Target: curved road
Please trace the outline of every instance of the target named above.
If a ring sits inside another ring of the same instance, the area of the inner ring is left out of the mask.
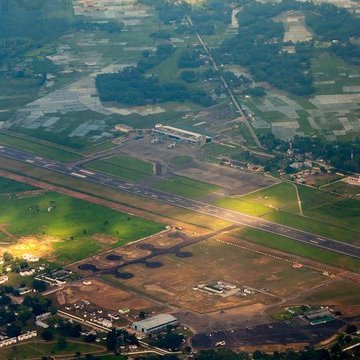
[[[360,259],[360,247],[315,234],[303,231],[248,215],[229,210],[202,202],[167,193],[141,185],[127,182],[127,181],[107,174],[85,170],[80,167],[36,156],[28,152],[5,146],[0,146],[0,156],[1,156],[59,173],[79,178],[91,182],[110,187],[125,192],[165,203],[232,222],[236,224],[243,225],[278,235],[284,236],[306,244],[314,246]]]

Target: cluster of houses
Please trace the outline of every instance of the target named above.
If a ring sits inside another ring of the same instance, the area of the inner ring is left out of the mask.
[[[21,342],[32,338],[37,337],[37,331],[35,330],[33,331],[29,331],[16,337],[9,338],[5,338],[0,341],[0,348],[1,348]]]

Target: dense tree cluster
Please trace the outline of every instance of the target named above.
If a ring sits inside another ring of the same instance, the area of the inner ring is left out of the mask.
[[[343,8],[336,7],[335,5],[324,3],[317,7],[315,12],[308,12],[306,16],[306,25],[310,27],[321,40],[331,41],[336,40],[347,41],[352,37],[360,35],[360,19]]]
[[[351,142],[344,142],[338,141],[336,144],[323,141],[317,138],[312,138],[295,136],[293,140],[293,148],[302,153],[311,152],[315,158],[321,158],[330,162],[330,164],[338,170],[352,172],[360,172],[360,139],[358,138]]]
[[[191,91],[183,84],[175,82],[170,82],[160,83],[156,76],[145,77],[142,72],[135,68],[128,68],[121,72],[113,74],[103,74],[96,77],[96,85],[102,101],[118,102],[124,104],[136,106],[137,105],[155,104],[170,101],[176,101],[181,102],[188,100],[200,105],[207,106],[212,105],[212,100],[205,92],[200,90],[196,91]]]
[[[175,48],[170,44],[165,44],[157,46],[156,52],[145,51],[143,52],[143,56],[141,60],[138,62],[137,69],[142,72],[145,72],[153,68],[158,65],[169,57],[175,50]]]
[[[118,347],[126,345],[138,345],[139,341],[138,340],[134,334],[129,334],[126,330],[122,329],[117,330],[114,328],[107,334],[106,341],[106,345],[108,350],[116,352],[118,348]]]
[[[181,68],[197,68],[201,66],[204,62],[199,58],[199,50],[195,49],[186,49],[181,52],[178,62],[178,67]]]
[[[308,95],[313,92],[312,77],[310,70],[310,56],[311,52],[307,51],[311,44],[301,47],[294,53],[287,53],[282,50],[283,45],[284,27],[282,23],[274,21],[272,18],[290,7],[299,7],[291,1],[276,4],[268,3],[264,4],[258,3],[252,3],[244,6],[242,10],[238,15],[241,26],[236,37],[225,40],[216,54],[219,59],[223,62],[233,62],[248,67],[256,81],[266,81],[274,86],[298,95]]]
[[[68,4],[64,7],[64,0],[55,0],[43,2],[41,6],[30,8],[22,5],[20,1],[3,0],[1,3],[0,20],[0,38],[17,38],[46,39],[53,38],[69,30],[74,18],[72,4]]]

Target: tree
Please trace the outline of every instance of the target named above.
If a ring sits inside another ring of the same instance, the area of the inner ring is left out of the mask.
[[[356,332],[357,330],[357,326],[354,324],[350,324],[348,325],[347,326],[345,332],[348,334],[352,334]]]
[[[159,338],[155,341],[155,345],[162,348],[166,349],[170,349],[173,351],[177,351],[183,343],[184,337],[185,336],[171,332],[170,332]]]
[[[97,338],[95,334],[90,334],[88,335],[87,335],[84,337],[84,341],[88,343],[92,343],[96,341],[96,337]]]
[[[49,341],[53,339],[54,337],[54,333],[52,329],[48,328],[44,330],[41,334],[41,336],[44,340]]]
[[[19,336],[20,335],[22,331],[22,327],[18,324],[14,323],[9,325],[6,327],[6,333],[10,338]]]
[[[146,317],[146,313],[144,311],[140,311],[139,314],[139,318],[141,319],[145,319]]]
[[[3,259],[5,264],[8,264],[13,261],[14,258],[13,257],[9,252],[5,251],[3,254]]]
[[[32,286],[36,291],[41,292],[45,291],[47,289],[47,285],[44,281],[40,280],[34,279],[32,285]]]
[[[117,332],[115,328],[114,328],[107,334],[106,341],[106,346],[108,350],[112,351],[116,351],[117,345]]]

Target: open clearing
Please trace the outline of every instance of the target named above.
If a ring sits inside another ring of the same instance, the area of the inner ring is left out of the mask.
[[[341,197],[321,190],[300,185],[296,185],[299,191],[304,216],[300,216],[295,189],[294,185],[287,183],[281,183],[242,197],[226,197],[216,200],[216,204],[228,209],[261,217],[265,219],[332,238],[352,243],[358,243],[360,238],[360,229],[359,225],[360,213],[360,205],[358,201]]]
[[[36,197],[17,199],[8,199],[0,201],[0,222],[8,233],[12,234],[18,240],[13,240],[11,245],[2,247],[2,251],[14,251],[19,255],[32,251],[42,254],[46,254],[60,262],[67,263],[81,259],[105,249],[122,245],[126,243],[160,231],[164,227],[160,224],[84,201],[54,193],[47,193]],[[108,235],[99,239],[99,234]]]
[[[128,308],[130,310],[135,313],[142,311],[149,313],[159,308],[159,306],[150,301],[118,288],[111,286],[96,279],[91,278],[86,281],[91,281],[91,285],[84,285],[80,282],[74,282],[65,286],[63,289],[55,294],[58,301],[59,305],[72,304],[82,300],[86,300],[100,307],[101,308],[117,312],[120,309]]]
[[[16,181],[10,180],[3,178],[0,177],[0,194],[10,194],[28,191],[33,190],[37,189],[36,188],[30,185],[24,184],[26,183],[21,183]]]
[[[124,155],[118,155],[106,159],[94,161],[88,164],[87,168],[106,173],[122,178],[129,180],[135,181],[139,181],[144,180],[152,176],[152,163],[138,159],[130,156]]]
[[[80,158],[80,156],[74,152],[65,149],[48,143],[43,143],[36,139],[19,137],[7,134],[0,133],[0,143],[15,147],[35,154],[41,156],[46,156],[47,158],[66,162],[69,161],[73,161]]]
[[[152,187],[165,192],[187,197],[188,198],[196,199],[200,199],[208,196],[222,189],[215,185],[210,184],[203,181],[195,180],[187,177],[179,176],[175,176],[158,182]]]
[[[183,168],[175,172],[179,175],[210,183],[226,189],[226,193],[236,195],[244,194],[276,183],[276,179],[255,174],[250,174],[246,172],[229,168],[215,164],[200,162],[189,162],[189,164],[183,166]]]
[[[78,352],[84,354],[89,352],[96,353],[102,352],[106,349],[103,347],[98,345],[80,342],[67,339],[67,342],[65,348],[61,349],[56,341],[47,342],[40,340],[42,341],[31,342],[20,344],[2,349],[0,353],[0,360],[17,359],[22,359],[22,360],[38,358],[39,359],[45,356],[53,355],[63,356],[67,355],[70,356]]]
[[[292,295],[302,286],[312,286],[326,279],[321,273],[307,269],[293,269],[291,264],[279,261],[266,256],[253,253],[222,244],[215,240],[223,238],[219,234],[213,238],[182,248],[176,252],[172,251],[166,254],[149,258],[147,251],[156,251],[159,247],[158,239],[150,242],[146,240],[140,243],[127,246],[128,250],[134,250],[138,260],[145,257],[149,260],[138,262],[134,261],[125,267],[121,267],[121,273],[132,273],[127,279],[116,276],[113,277],[113,282],[118,282],[143,293],[147,293],[169,303],[201,313],[209,313],[223,309],[250,305],[258,303],[269,304],[276,302],[280,297]],[[192,289],[197,285],[213,283],[217,281],[224,281],[241,287],[245,286],[269,289],[263,293],[259,292],[247,297],[233,295],[223,297]],[[109,269],[115,265],[108,261],[107,265],[97,259],[90,262],[100,270],[105,264]],[[123,249],[118,249],[113,253],[121,257],[123,254]],[[175,237],[172,244],[168,243],[169,248],[180,241]],[[120,266],[124,259],[120,258],[117,262]],[[138,249],[144,249],[140,254]],[[262,271],[266,267],[266,272]],[[164,243],[161,247],[164,249]]]

